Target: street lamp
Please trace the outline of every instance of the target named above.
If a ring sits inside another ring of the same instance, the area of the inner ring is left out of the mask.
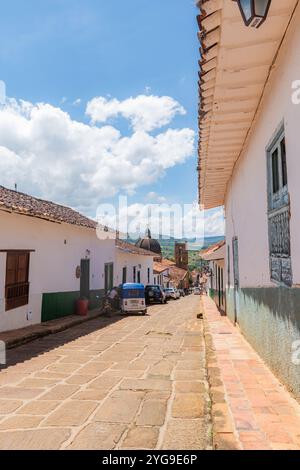
[[[272,0],[232,0],[237,2],[243,18],[244,22],[246,26],[250,26],[255,28],[259,28],[263,24],[267,17],[270,7]]]

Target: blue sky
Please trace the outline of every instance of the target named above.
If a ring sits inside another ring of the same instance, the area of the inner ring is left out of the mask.
[[[156,130],[154,134],[172,129],[192,129],[197,133],[198,92],[197,88],[199,49],[196,18],[197,11],[194,0],[60,0],[12,0],[2,3],[0,21],[0,79],[6,82],[8,97],[25,100],[33,104],[43,102],[67,112],[72,120],[90,125],[90,117],[85,114],[87,102],[98,96],[123,101],[131,97],[153,95],[157,97],[168,96],[185,108],[187,114],[177,113],[169,123]],[[187,158],[182,157],[174,167],[166,166],[163,171],[146,186],[138,185],[130,195],[129,204],[146,202],[148,193],[154,193],[168,202],[190,203],[197,199],[196,144],[195,139],[195,152]],[[132,130],[126,118],[118,116],[101,123],[116,127],[124,137],[132,135]],[[78,201],[69,197],[70,187],[64,189],[61,181],[56,193],[58,202],[79,205]],[[47,185],[32,185],[32,190],[36,195],[53,197],[53,191],[47,194]],[[119,193],[107,194],[108,200],[115,200]],[[89,212],[94,209],[82,206],[77,208]],[[51,138],[51,124],[47,126]],[[23,184],[15,175],[19,186]],[[6,142],[6,147],[15,152]],[[24,182],[24,191],[29,189]],[[38,158],[44,158],[41,152]]]

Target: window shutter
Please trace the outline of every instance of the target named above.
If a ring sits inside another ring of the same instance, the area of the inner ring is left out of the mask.
[[[29,252],[13,252],[7,253],[6,274],[5,291],[6,307],[6,311],[14,309],[28,304],[29,296],[29,266],[30,256]]]
[[[27,252],[26,254],[22,254],[18,255],[18,259],[17,276],[17,283],[24,283],[28,281],[28,273],[29,259],[29,255]]]
[[[6,279],[6,286],[8,285],[12,285],[17,283],[17,277],[16,273],[17,269],[17,261],[18,263],[17,255],[13,253],[8,253],[7,256],[7,260]]]

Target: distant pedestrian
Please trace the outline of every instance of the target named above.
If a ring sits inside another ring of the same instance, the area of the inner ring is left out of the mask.
[[[208,279],[205,273],[202,273],[200,279],[200,287],[203,294],[207,294],[207,283]]]

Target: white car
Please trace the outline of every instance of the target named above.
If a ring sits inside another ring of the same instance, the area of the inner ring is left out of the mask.
[[[180,299],[181,296],[179,290],[178,289],[174,289],[178,300],[179,299]]]
[[[166,290],[165,288],[165,293],[167,298],[175,300],[179,300],[177,299],[180,297],[180,293],[178,298],[178,296],[176,292],[176,289],[172,288],[167,288]]]
[[[197,286],[194,290],[194,295],[201,295],[201,289],[198,287]]]

